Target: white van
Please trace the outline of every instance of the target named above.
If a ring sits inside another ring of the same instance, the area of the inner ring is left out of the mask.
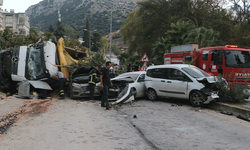
[[[173,64],[171,65],[165,65],[151,66],[147,68],[146,73],[145,80],[146,92],[147,96],[150,100],[154,100],[158,97],[178,98],[183,99],[189,99],[192,105],[196,107],[206,104],[210,102],[216,98],[219,98],[218,91],[217,87],[215,83],[218,82],[217,77],[211,76],[202,70],[192,65],[182,64]]]

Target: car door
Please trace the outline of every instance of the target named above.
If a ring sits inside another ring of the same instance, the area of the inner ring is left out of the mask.
[[[147,72],[147,76],[149,76],[151,86],[150,87],[154,89],[156,92],[158,97],[159,96],[165,97],[166,95],[166,70],[168,69],[164,68],[156,68],[154,69],[149,69]]]
[[[137,91],[136,96],[137,97],[143,97],[145,93],[145,81],[144,83],[145,78],[145,74],[144,73],[140,75],[137,79],[135,83],[134,84],[136,85],[134,85]]]
[[[187,79],[188,77],[180,70],[172,68],[169,68],[167,72],[167,78],[168,78],[166,82],[166,96],[169,97],[177,98],[181,98],[185,99],[187,95],[188,84]]]

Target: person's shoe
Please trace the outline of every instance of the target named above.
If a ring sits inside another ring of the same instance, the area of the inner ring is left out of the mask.
[[[101,105],[101,107],[105,107],[107,106]]]
[[[64,97],[59,97],[59,100],[64,100],[66,98]]]
[[[111,110],[111,108],[109,107],[107,108],[105,109],[107,110]]]

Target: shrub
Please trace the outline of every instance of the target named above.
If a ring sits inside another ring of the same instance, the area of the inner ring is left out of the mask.
[[[245,98],[244,94],[244,90],[245,86],[235,81],[227,83],[222,77],[218,77],[218,81],[217,85],[219,93],[218,92],[219,98],[219,100],[217,101],[224,102],[236,103],[240,103],[244,102]]]

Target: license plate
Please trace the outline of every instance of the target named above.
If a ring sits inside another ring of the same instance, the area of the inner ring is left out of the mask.
[[[90,91],[85,91],[85,93],[90,93]]]

